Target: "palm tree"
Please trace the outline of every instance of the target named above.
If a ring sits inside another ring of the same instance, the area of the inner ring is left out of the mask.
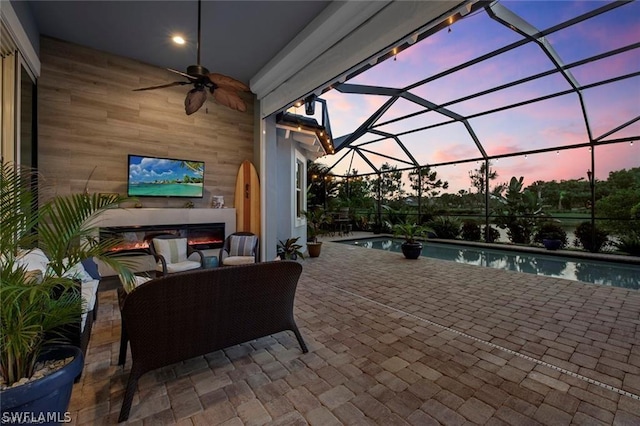
[[[486,184],[486,178],[487,166],[489,167],[489,171],[488,176],[489,181],[495,180],[498,176],[497,172],[491,168],[491,162],[487,160],[488,161],[483,162],[479,168],[469,172],[469,177],[470,177],[472,186],[477,189],[477,193],[481,194],[485,194]]]

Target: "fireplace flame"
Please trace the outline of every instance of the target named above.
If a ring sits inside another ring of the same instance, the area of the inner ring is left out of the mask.
[[[117,246],[110,249],[110,252],[130,251],[137,250],[142,250],[146,251],[149,247],[149,241],[124,241]],[[200,238],[188,239],[188,245],[192,246],[195,245],[219,245],[224,242],[220,239],[213,239],[211,238],[204,237]]]

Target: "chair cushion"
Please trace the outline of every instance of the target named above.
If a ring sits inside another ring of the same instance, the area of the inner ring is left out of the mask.
[[[255,263],[255,258],[252,254],[252,256],[231,256],[224,258],[223,263],[223,264],[228,266],[231,265],[237,265],[250,264]]]
[[[256,242],[256,236],[242,236],[232,235],[230,240],[229,255],[232,256],[253,256]]]
[[[152,279],[151,277],[139,276],[135,276],[135,286],[137,287],[151,280]]]
[[[156,253],[164,257],[167,263],[178,263],[187,260],[187,238],[177,238],[173,239],[152,239]]]
[[[81,262],[85,270],[93,279],[97,279],[97,280],[101,279],[101,276],[98,270],[98,267],[96,263],[93,258],[93,257],[82,260]]]
[[[146,276],[141,276],[135,275],[133,276],[134,280],[134,287],[136,288],[142,284],[146,283],[146,282],[151,280],[153,278]],[[124,287],[125,281],[122,275],[118,275],[120,281],[123,285]]]
[[[93,310],[95,306],[97,285],[95,287],[91,285],[86,286],[83,282],[81,292],[83,300],[83,312],[89,312]]]
[[[185,261],[174,263],[167,263],[167,272],[170,273],[181,272],[189,270],[196,269],[201,267],[201,263],[195,261],[185,260]],[[156,266],[156,270],[161,272],[163,271],[161,262]]]
[[[42,250],[37,248],[30,250],[22,250],[18,253],[17,260],[17,264],[21,266],[25,266],[27,271],[40,270],[44,276],[46,272],[49,260],[45,254]]]
[[[83,264],[79,262],[66,271],[63,275],[64,277],[69,278],[78,279],[83,283],[92,281],[95,279],[91,275],[87,273],[83,266]],[[64,259],[65,266],[68,260]]]

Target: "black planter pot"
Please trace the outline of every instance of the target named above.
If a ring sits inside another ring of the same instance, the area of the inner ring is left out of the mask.
[[[556,250],[560,248],[562,244],[562,241],[557,239],[543,239],[543,244],[547,250]]]
[[[74,381],[81,373],[84,362],[81,350],[73,346],[56,346],[45,352],[40,356],[39,360],[53,360],[74,357],[71,362],[53,373],[23,385],[0,392],[0,404],[3,417],[3,424],[20,424],[37,422],[41,424],[59,424],[63,422],[68,422],[72,420],[66,415]],[[29,419],[24,418],[25,414],[29,416]]]
[[[416,259],[420,256],[422,249],[422,243],[418,242],[411,243],[406,242],[401,245],[402,254],[403,253],[406,259]]]

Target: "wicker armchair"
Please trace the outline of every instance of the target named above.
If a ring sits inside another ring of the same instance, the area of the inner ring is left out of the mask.
[[[158,235],[153,237],[149,244],[149,250],[157,262],[156,271],[161,273],[164,277],[170,273],[189,271],[187,270],[202,268],[204,264],[204,254],[200,251],[189,246],[185,237],[166,234],[168,235]],[[199,254],[199,261],[192,261],[187,258],[194,253]]]
[[[250,232],[237,232],[229,235],[225,240],[219,254],[220,266],[229,265],[237,265],[251,263],[258,263],[259,259],[259,240],[257,236]]]

